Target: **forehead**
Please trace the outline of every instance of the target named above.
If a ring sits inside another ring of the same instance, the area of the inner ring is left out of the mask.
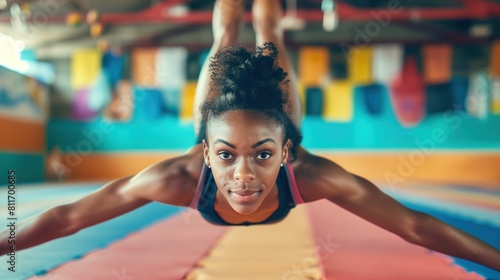
[[[207,125],[207,132],[210,143],[219,138],[229,140],[231,140],[236,143],[241,142],[250,142],[254,143],[265,138],[271,138],[281,142],[283,135],[283,127],[275,121],[270,120],[252,111],[240,110],[236,110],[227,112],[216,118],[211,119]]]

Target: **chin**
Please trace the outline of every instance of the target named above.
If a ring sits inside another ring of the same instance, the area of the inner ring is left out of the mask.
[[[234,211],[240,214],[244,215],[248,215],[253,213],[259,208],[260,204],[258,203],[253,204],[249,205],[244,205],[233,203],[230,204]]]

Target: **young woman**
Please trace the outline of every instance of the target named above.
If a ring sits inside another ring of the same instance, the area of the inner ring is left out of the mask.
[[[310,153],[300,146],[301,138],[300,130],[301,108],[295,84],[295,78],[286,54],[279,25],[281,8],[277,0],[254,0],[252,11],[258,47],[254,53],[232,45],[236,42],[243,11],[243,4],[237,0],[220,0],[215,3],[213,26],[215,39],[211,52],[211,62],[203,66],[195,101],[195,127],[199,142],[184,155],[155,164],[136,175],[112,181],[93,193],[74,203],[55,207],[20,224],[17,235],[17,249],[27,248],[53,239],[72,234],[82,229],[121,215],[153,201],[195,208],[211,223],[226,225],[245,225],[275,223],[283,219],[296,204],[326,199],[371,222],[398,235],[405,240],[446,254],[467,259],[500,271],[500,251],[466,233],[423,213],[408,209],[384,193],[364,178],[347,172],[335,163]],[[7,230],[0,234],[0,255],[8,253]]]

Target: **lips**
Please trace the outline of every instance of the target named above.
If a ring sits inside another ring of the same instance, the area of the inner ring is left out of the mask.
[[[247,196],[255,194],[256,193],[260,191],[250,190],[242,190],[240,191],[229,191],[231,192],[238,195],[243,196]]]
[[[247,203],[255,201],[258,198],[262,191],[248,190],[240,190],[236,191],[229,191],[230,196],[236,201],[242,203]]]

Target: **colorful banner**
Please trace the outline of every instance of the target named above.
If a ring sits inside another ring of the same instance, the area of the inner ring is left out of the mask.
[[[336,81],[330,84],[327,88],[324,95],[324,110],[323,115],[324,119],[332,121],[344,122],[348,122],[352,121],[353,115],[353,87],[350,81],[345,80],[343,81]]]
[[[491,76],[496,78],[500,78],[500,40],[495,40],[497,41],[494,41],[491,47],[490,64],[490,72]]]
[[[77,90],[82,88],[86,88],[92,86],[101,72],[102,68],[102,56],[100,51],[92,49],[88,49],[86,50],[78,50],[73,53],[71,60],[71,82],[73,89]]]
[[[454,111],[466,111],[466,103],[467,95],[469,84],[469,79],[457,76],[452,78],[451,85],[453,108]]]
[[[349,78],[352,83],[360,85],[364,85],[369,84],[373,82],[372,71],[372,62],[373,52],[371,47],[355,48],[356,47],[349,49],[349,57],[348,64],[349,74]]]
[[[428,45],[423,47],[423,58],[424,76],[424,80],[428,83],[433,84],[444,83],[449,82],[451,78],[452,54],[452,49],[450,45],[445,44],[441,44],[437,45],[435,44],[433,45]]]
[[[179,47],[175,47],[171,48],[162,48],[158,49],[155,60],[155,78],[159,87],[164,88],[174,88],[179,89],[183,87],[187,80],[186,73],[186,68],[188,53],[187,49]]]
[[[197,81],[189,81],[184,85],[181,97],[181,110],[180,115],[181,119],[191,119],[193,116],[193,109],[195,96]]]
[[[299,50],[299,78],[302,84],[307,87],[317,87],[325,83],[329,78],[329,65],[330,61],[329,54],[329,49],[325,47],[304,47]]]
[[[467,110],[470,115],[480,119],[484,119],[488,117],[489,101],[491,93],[491,82],[489,77],[486,72],[477,72],[472,75],[470,80],[468,96],[467,97]]]
[[[131,70],[132,80],[137,86],[148,87],[157,87],[158,85],[156,70],[156,60],[158,49],[156,48],[141,48],[137,49],[133,49],[132,56]]]
[[[305,113],[306,115],[315,116],[320,116],[322,115],[324,102],[323,97],[323,92],[321,88],[307,88],[306,91],[306,109]]]
[[[373,48],[373,61],[372,68],[373,78],[375,82],[382,84],[390,84],[401,70],[403,65],[404,51],[403,46],[399,44],[383,44],[379,45],[375,45]]]
[[[495,78],[491,80],[492,88],[492,113],[496,115],[499,115],[500,113],[500,78]]]
[[[368,113],[373,116],[377,116],[382,114],[384,105],[384,86],[377,84],[372,84],[374,85],[362,86],[360,89],[365,108]]]

